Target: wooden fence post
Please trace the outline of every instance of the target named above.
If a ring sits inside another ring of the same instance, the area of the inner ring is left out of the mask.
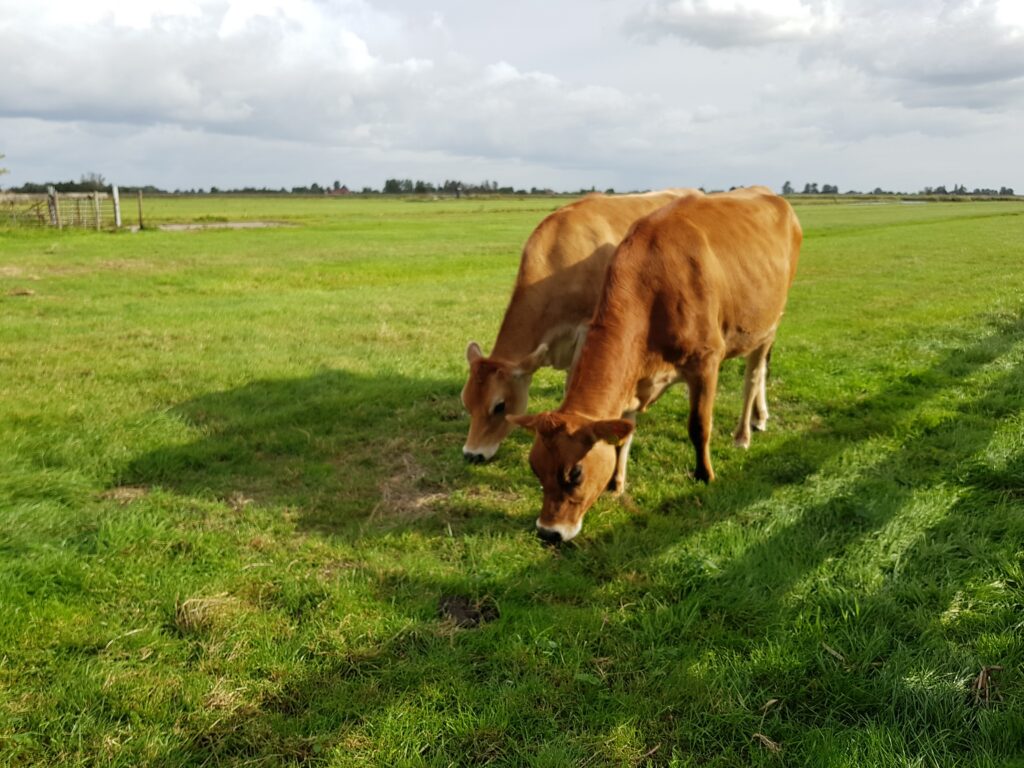
[[[111,189],[112,193],[113,204],[114,212],[115,228],[120,229],[122,225],[121,213],[119,197],[119,190],[117,185],[112,185]]]
[[[139,188],[137,197],[138,201],[138,216],[139,228],[140,230],[144,229],[143,216],[143,192]]]
[[[101,227],[101,217],[99,197],[99,192],[94,190],[92,197],[93,197],[94,219],[95,227],[96,231],[100,231]]]
[[[47,201],[50,215],[51,225],[56,227],[62,230],[62,224],[60,216],[59,199],[54,186],[48,186],[47,191]]]

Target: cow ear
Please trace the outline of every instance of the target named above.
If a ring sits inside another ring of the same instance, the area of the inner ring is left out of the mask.
[[[524,428],[532,432],[536,432],[538,417],[537,415],[532,415],[527,414],[523,415],[506,415],[506,420],[510,423]]]
[[[471,341],[467,347],[466,354],[467,361],[470,365],[484,356],[480,347],[477,342]]]
[[[543,364],[549,348],[547,343],[541,343],[537,348],[520,362],[513,371],[513,375],[520,376],[531,374],[537,370]]]
[[[615,445],[621,445],[633,432],[635,425],[632,421],[625,419],[611,419],[594,422],[589,426],[588,431],[595,441],[601,441]]]

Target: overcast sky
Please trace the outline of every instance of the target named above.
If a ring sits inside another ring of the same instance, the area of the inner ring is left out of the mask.
[[[179,0],[0,0],[0,151],[10,172],[0,183],[74,179],[93,171],[121,184],[153,184],[167,188],[342,184],[380,188],[386,178],[490,180],[518,187],[645,189],[667,186],[726,187],[739,184],[828,183],[847,189],[889,188],[914,192],[926,185],[1024,188],[1024,0]]]

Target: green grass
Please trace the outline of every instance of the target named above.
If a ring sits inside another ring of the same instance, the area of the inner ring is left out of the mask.
[[[110,234],[0,230],[0,765],[663,765],[1024,766],[1024,204],[814,205],[799,209],[807,239],[773,359],[769,430],[742,453],[728,439],[739,409],[741,365],[728,362],[721,380],[713,449],[718,482],[707,488],[692,481],[684,392],[671,393],[641,420],[632,455],[629,497],[598,501],[574,547],[543,548],[531,531],[541,495],[526,463],[528,436],[515,434],[488,466],[466,466],[459,455],[467,424],[458,399],[468,339],[491,345],[527,234],[560,200],[152,200],[154,221],[269,219],[294,225],[267,230]],[[474,629],[458,629],[437,615],[445,594],[495,602],[501,617]],[[546,371],[535,380],[533,408],[557,406],[563,376]],[[986,702],[970,690],[982,668],[999,666]]]

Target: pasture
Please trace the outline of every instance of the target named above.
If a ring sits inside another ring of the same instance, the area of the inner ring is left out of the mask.
[[[459,400],[469,339],[491,348],[527,234],[560,200],[283,200],[155,198],[146,202],[146,221],[277,220],[291,225],[265,230],[118,233],[0,230],[0,763],[7,765],[389,765],[630,766],[637,765],[1024,766],[1024,204],[1017,202],[796,206],[806,234],[801,262],[774,353],[768,393],[772,419],[746,453],[731,446],[742,381],[740,361],[727,362],[720,381],[712,449],[719,480],[709,487],[693,482],[684,388],[669,393],[638,422],[627,497],[600,499],[573,545],[543,548],[532,532],[541,494],[526,462],[530,435],[514,433],[489,465],[466,466],[460,454],[467,425]],[[558,405],[564,375],[542,370],[534,380],[531,411]],[[453,605],[465,609],[467,628],[440,614]]]

